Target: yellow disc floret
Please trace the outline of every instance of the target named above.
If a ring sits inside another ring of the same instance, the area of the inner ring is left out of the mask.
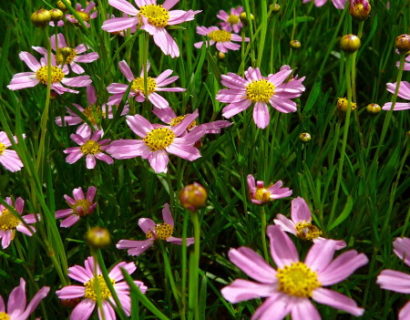
[[[212,30],[209,34],[208,32],[208,37],[212,40],[216,42],[227,42],[231,40],[232,35],[230,32],[223,30],[217,30],[213,31]]]
[[[76,11],[76,12],[81,19],[86,22],[90,21],[90,16],[87,12],[81,11]]]
[[[57,64],[69,64],[73,62],[77,54],[75,50],[75,49],[68,47],[63,47],[65,48],[61,48],[57,49],[56,56],[56,60]]]
[[[80,200],[76,200],[76,202],[72,205],[69,206],[73,209],[73,211],[74,213],[79,216],[83,216],[87,215],[91,213],[90,210],[91,202],[86,199],[78,199]]]
[[[8,230],[12,230],[16,228],[20,223],[20,219],[19,219],[7,209],[4,209],[0,214],[0,230],[4,230],[4,231]]]
[[[252,101],[253,102],[262,102],[267,103],[274,94],[275,92],[275,86],[270,81],[263,79],[259,80],[253,81],[246,86],[246,95],[247,99]]]
[[[84,294],[85,299],[90,299],[94,301],[97,301],[97,299],[102,300],[107,300],[111,295],[111,294],[106,284],[102,275],[98,275],[98,276],[92,278],[87,282],[84,285],[85,289]],[[114,285],[115,281],[111,279],[111,281]]]
[[[317,273],[312,270],[305,264],[301,262],[295,262],[277,270],[276,276],[278,280],[278,290],[284,293],[289,295],[303,298],[307,298],[312,296],[313,291],[317,288],[321,286],[321,284],[318,279]]]
[[[169,224],[165,223],[161,224],[158,224],[156,225],[154,230],[146,233],[146,238],[149,239],[156,237],[154,238],[156,239],[165,240],[170,237],[172,236],[173,230],[173,226]]]
[[[50,82],[53,83],[60,82],[64,77],[64,73],[62,69],[56,66],[51,66],[50,78]],[[49,71],[49,67],[47,66],[43,66],[36,71],[36,77],[41,83],[46,85],[48,83],[49,75],[48,76]]]
[[[4,312],[0,312],[0,320],[9,320],[11,319],[9,315],[8,314]]]
[[[147,18],[149,23],[157,27],[162,28],[166,27],[168,25],[168,21],[170,17],[168,10],[163,7],[162,5],[158,5],[150,4],[151,5],[147,5],[140,7],[140,9],[139,14]]]
[[[310,222],[305,221],[301,221],[296,224],[296,232],[298,237],[304,240],[312,240],[319,237],[322,233],[321,230]]]
[[[170,121],[170,125],[172,126],[176,126],[180,124],[186,117],[186,115],[182,115],[184,116],[179,116],[174,118]],[[198,123],[194,120],[187,128],[189,130],[190,130],[196,126],[197,124]]]
[[[84,116],[88,119],[90,123],[94,125],[99,123],[100,122],[102,117],[103,117],[103,113],[100,107],[101,106],[91,105],[89,106],[87,106],[83,111]]]
[[[3,143],[0,143],[0,157],[2,155],[7,148]]]
[[[95,155],[96,154],[100,153],[101,151],[100,145],[96,141],[92,140],[88,140],[87,142],[83,144],[80,148],[82,153],[86,155],[91,154]]]
[[[233,14],[229,15],[229,16],[227,20],[227,22],[233,25],[234,24],[236,24],[240,22],[240,20],[239,16]]]
[[[271,192],[265,188],[257,188],[257,189],[254,195],[254,198],[259,201],[266,202],[271,200],[270,195],[271,197]]]
[[[139,77],[137,78],[136,78],[132,81],[131,90],[137,93],[141,92],[145,94],[144,79],[143,77]],[[156,86],[156,81],[154,78],[148,77],[147,78],[147,94],[151,94],[151,93],[155,92]]]
[[[167,128],[157,128],[152,130],[147,134],[143,140],[146,145],[153,151],[163,150],[164,149],[170,145],[171,145],[174,140],[175,136],[175,134],[171,129]]]

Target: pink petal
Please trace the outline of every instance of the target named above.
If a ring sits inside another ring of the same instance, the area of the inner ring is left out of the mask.
[[[409,294],[410,292],[410,275],[399,271],[394,270],[386,269],[379,274],[377,278],[377,282],[380,286],[380,287],[384,289],[402,293]]]
[[[321,241],[314,244],[310,249],[307,255],[305,260],[305,264],[309,266],[313,270],[319,273],[326,269],[333,258],[334,254],[336,250],[336,243],[330,239],[329,241],[325,240],[326,241]]]
[[[65,209],[57,210],[55,214],[56,218],[64,218],[73,213],[73,209],[69,208],[70,209]]]
[[[78,215],[72,214],[60,222],[60,227],[66,228],[70,227],[76,223],[80,220],[80,217]]]
[[[252,316],[251,320],[282,320],[290,312],[292,304],[291,303],[291,297],[280,293],[276,293],[264,301],[264,302],[256,311]]]
[[[296,248],[290,238],[283,232],[279,226],[270,225],[267,229],[267,234],[270,240],[270,247],[271,255],[274,261],[278,268],[281,268],[294,262],[298,262],[299,260],[298,254]]]
[[[236,279],[233,283],[225,287],[220,291],[225,299],[232,303],[236,303],[248,300],[257,298],[268,297],[275,293],[275,287],[271,284],[264,284],[256,283],[251,281],[240,279]]]
[[[162,213],[163,221],[167,224],[174,226],[174,222],[171,211],[170,212],[170,207],[168,203],[165,203],[163,208]]]
[[[87,282],[94,276],[92,272],[90,272],[83,267],[78,265],[71,266],[73,267],[68,268],[68,276],[73,279],[84,284],[85,283]]]
[[[309,299],[305,299],[304,298],[300,299],[295,299],[295,301],[292,301],[292,307],[291,312],[292,320],[303,320],[307,319],[312,320],[321,320],[320,314],[313,304],[311,303]]]
[[[396,238],[393,243],[394,251],[395,254],[401,259],[409,266],[410,266],[410,238],[403,237],[401,238]]]
[[[102,308],[99,308],[97,307],[99,319],[114,320],[116,319],[116,315],[114,310],[110,303],[107,301],[103,301],[102,304]]]
[[[400,310],[399,315],[399,320],[406,320],[410,319],[410,302],[409,302],[404,305],[404,307]]]
[[[94,310],[96,303],[95,301],[89,299],[85,299],[78,304],[77,305],[73,310],[70,316],[70,320],[88,320]]]
[[[132,274],[137,268],[134,262],[126,263],[128,262],[121,262],[117,264],[116,264],[109,273],[110,278],[116,281],[117,282],[123,279],[123,275],[122,274],[121,269],[125,269],[125,272],[126,270],[128,274]]]
[[[167,100],[158,94],[154,92],[148,95],[148,97],[149,101],[157,108],[161,109],[165,109],[169,108],[169,104]]]
[[[201,155],[199,151],[196,147],[180,144],[174,143],[168,147],[167,146],[166,151],[179,157],[189,161],[194,161],[201,157]]]
[[[333,308],[345,311],[356,316],[360,316],[364,314],[364,309],[358,307],[356,303],[353,299],[349,298],[346,296],[335,291],[323,288],[317,288],[313,293],[312,298],[317,302],[333,307]]]
[[[270,120],[270,116],[266,103],[257,102],[255,105],[253,112],[253,117],[254,121],[258,128],[265,129],[268,125]]]
[[[89,169],[94,169],[96,165],[96,159],[94,155],[88,154],[86,157],[86,168]]]
[[[177,4],[180,0],[165,0],[163,4],[162,5],[165,9],[169,10]]]
[[[90,63],[98,59],[99,59],[99,54],[95,52],[91,52],[91,53],[80,55],[76,57],[74,61],[80,63]]]
[[[10,294],[8,300],[7,306],[7,310],[8,314],[19,313],[21,313],[26,307],[26,294],[25,290],[26,284],[24,279],[20,277],[20,282],[19,286],[15,287]]]
[[[38,305],[48,294],[50,290],[50,288],[45,286],[46,287],[42,287],[33,297],[27,306],[27,307],[23,313],[19,315],[19,319],[27,319],[32,312],[36,309]]]
[[[142,138],[144,138],[148,132],[149,132],[154,129],[153,125],[145,118],[142,116],[137,114],[137,115],[132,116],[128,116],[126,117],[126,121],[131,130],[137,135]]]
[[[301,197],[296,197],[298,198],[293,199],[291,203],[291,214],[292,220],[296,223],[302,221],[310,222],[311,220],[311,213],[309,208],[305,200]]]
[[[168,237],[166,240],[167,242],[178,245],[182,245],[183,239],[181,238],[172,237]],[[190,246],[190,245],[194,244],[195,240],[194,238],[186,238],[186,246]]]
[[[410,103],[408,103],[396,102],[394,106],[394,111],[401,111],[410,109]],[[389,103],[385,103],[382,108],[383,110],[388,111],[391,109],[392,105],[392,104],[390,101]]]
[[[147,233],[155,229],[155,223],[152,219],[146,218],[141,218],[138,220],[138,224],[140,228],[145,232],[143,233]]]
[[[135,27],[138,23],[138,19],[135,17],[130,18],[124,17],[120,18],[115,18],[109,19],[104,21],[102,28],[104,31],[111,32],[117,32],[121,31]]]
[[[118,65],[122,74],[124,75],[129,82],[133,81],[135,77],[134,76],[130,68],[125,60],[123,60],[119,62]]]
[[[31,70],[35,72],[36,71],[40,68],[41,68],[41,65],[35,57],[31,54],[27,52],[23,51],[19,54],[20,61],[21,59]]]
[[[127,1],[123,0],[109,0],[108,3],[113,7],[127,14],[132,16],[136,16],[138,14],[138,10],[132,5]]]
[[[11,80],[10,84],[6,86],[10,90],[19,90],[21,89],[34,87],[40,83],[38,79],[33,76],[33,73],[29,72],[24,72],[26,73],[21,73],[15,74]]]
[[[57,295],[59,299],[74,299],[79,298],[84,296],[85,290],[85,286],[71,285],[70,286],[66,286],[56,292]]]
[[[113,158],[118,159],[129,159],[141,156],[145,158],[151,153],[151,150],[147,147],[143,141],[139,140],[118,140],[111,143],[110,146],[105,151],[110,154]]]
[[[167,171],[167,167],[169,160],[168,153],[165,151],[161,150],[153,152],[149,155],[148,160],[153,170],[157,173],[166,173]]]
[[[92,186],[90,186],[87,191],[86,195],[86,199],[90,202],[93,202],[96,192],[96,187]]]
[[[296,230],[295,223],[291,220],[287,218],[283,215],[281,214],[277,214],[276,219],[274,219],[274,224],[280,226],[283,231],[296,235]]]
[[[117,249],[127,249],[128,254],[132,256],[137,256],[141,254],[151,247],[153,245],[154,241],[153,239],[148,239],[146,240],[120,240],[116,245]]]

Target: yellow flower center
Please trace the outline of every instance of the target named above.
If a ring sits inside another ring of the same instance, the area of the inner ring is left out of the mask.
[[[178,125],[185,119],[186,115],[182,115],[184,116],[179,116],[172,119],[170,123],[171,126],[176,126]],[[193,128],[197,125],[197,122],[195,120],[186,128],[189,130]]]
[[[72,63],[77,54],[75,50],[75,49],[68,47],[63,47],[65,48],[61,48],[57,49],[56,56],[56,60],[57,64],[68,64]]]
[[[278,290],[289,295],[305,298],[311,297],[314,290],[322,285],[318,280],[317,273],[310,269],[308,266],[301,262],[295,262],[283,268],[278,269],[276,274],[278,281]]]
[[[111,294],[106,284],[102,275],[99,275],[92,278],[87,282],[84,284],[85,290],[84,296],[86,299],[90,299],[95,301],[100,300],[107,300],[111,295]],[[111,279],[110,280],[114,285],[115,281]]]
[[[90,211],[89,213],[90,206],[93,204],[86,199],[79,199],[81,200],[76,200],[76,202],[72,205],[70,205],[76,215],[81,216],[85,216],[91,213]]]
[[[257,188],[257,189],[254,195],[254,198],[259,201],[266,202],[271,200],[270,197],[271,195],[270,191],[265,188]]]
[[[76,12],[80,17],[83,21],[87,22],[90,21],[90,15],[87,13],[83,11],[76,11]]]
[[[319,237],[322,233],[321,230],[310,222],[305,221],[301,221],[296,224],[296,228],[297,236],[302,239],[305,240],[312,240]]]
[[[157,27],[163,28],[167,26],[169,18],[170,18],[168,10],[164,8],[163,7],[162,5],[158,5],[150,4],[151,5],[147,5],[140,7],[140,11],[139,14],[147,18],[149,23]]]
[[[7,209],[3,209],[1,212],[0,217],[0,230],[4,230],[4,231],[8,230],[12,230],[16,228],[20,223],[21,221],[12,213]]]
[[[234,24],[235,24],[239,23],[240,19],[239,16],[233,14],[229,15],[229,16],[227,20],[227,22],[233,25]]]
[[[246,95],[247,99],[252,101],[253,102],[262,102],[267,103],[273,95],[275,92],[275,87],[270,81],[263,79],[264,80],[259,80],[253,81],[246,86]]]
[[[100,122],[103,115],[103,113],[100,106],[92,105],[90,105],[85,108],[83,112],[84,116],[88,119],[90,123],[94,125]]]
[[[137,78],[136,78],[132,81],[131,90],[137,93],[141,92],[145,94],[144,79],[143,77],[139,77]],[[147,94],[151,94],[151,93],[155,92],[156,86],[156,81],[154,78],[148,77],[147,78]]]
[[[10,320],[10,316],[6,313],[4,312],[0,312],[0,320]]]
[[[7,148],[3,143],[0,143],[0,157],[2,155]]]
[[[216,42],[226,42],[231,40],[231,33],[227,31],[223,30],[214,30],[216,31],[211,31],[208,35],[208,37],[212,40]]]
[[[164,223],[162,224],[156,224],[154,231],[155,231],[155,237],[156,239],[165,240],[170,237],[172,236],[173,230],[173,226],[172,226],[168,224]],[[149,239],[154,238],[154,233],[151,231],[150,231],[146,233],[146,238]]]
[[[51,66],[50,78],[50,82],[53,83],[60,82],[64,77],[64,73],[62,69],[56,66]],[[49,67],[48,66],[44,66],[42,67],[36,71],[36,76],[37,78],[41,83],[46,85],[48,82],[49,77],[48,76]]]
[[[157,128],[152,130],[147,134],[143,140],[146,145],[153,151],[163,150],[164,149],[170,145],[171,145],[175,137],[175,134],[171,129],[167,128]]]
[[[82,153],[86,155],[91,154],[95,155],[101,152],[100,146],[97,141],[92,140],[88,140],[87,142],[83,144],[80,148]]]

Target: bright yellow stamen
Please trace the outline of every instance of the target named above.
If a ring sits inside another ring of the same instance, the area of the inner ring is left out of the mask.
[[[54,66],[51,66],[50,82],[53,83],[60,82],[64,77],[64,73],[62,69],[58,67]],[[37,78],[41,83],[46,85],[48,82],[48,66],[43,66],[36,71],[36,76]]]
[[[240,22],[240,20],[239,16],[232,14],[230,15],[229,16],[227,20],[228,23],[232,24],[236,24]]]
[[[8,314],[4,312],[0,312],[0,320],[9,320],[11,319],[9,315]]]
[[[276,276],[278,280],[278,290],[289,295],[305,298],[311,297],[314,290],[322,285],[318,280],[318,276],[317,273],[310,269],[308,266],[301,262],[295,262],[290,265],[284,267],[277,270]]]
[[[83,144],[80,148],[82,153],[86,155],[89,154],[93,154],[93,155],[97,154],[101,152],[100,146],[97,141],[92,140],[88,140],[87,142]]]
[[[139,77],[137,78],[136,78],[132,81],[131,90],[137,93],[140,92],[144,93],[145,91],[144,83],[144,79],[143,77]],[[147,78],[147,94],[151,94],[151,93],[155,92],[156,86],[156,81],[154,78],[148,77]]]
[[[84,284],[85,290],[84,296],[86,299],[90,299],[96,301],[98,300],[96,299],[103,300],[107,300],[111,295],[111,294],[106,284],[102,275],[98,275],[98,276],[92,278],[87,282]],[[114,285],[115,281],[111,279],[110,280]]]
[[[5,209],[1,211],[0,216],[0,230],[4,230],[4,231],[8,230],[12,230],[16,228],[20,223],[21,221],[7,209]]]
[[[253,102],[262,102],[267,103],[273,95],[275,92],[275,86],[269,81],[264,79],[262,80],[257,80],[250,83],[246,86],[246,93],[247,99],[252,101]]]
[[[150,4],[151,5],[147,5],[140,7],[140,11],[139,14],[147,18],[149,23],[157,27],[163,28],[167,26],[168,25],[168,21],[170,17],[168,10],[163,7],[162,5],[158,5]]]
[[[264,202],[270,201],[272,199],[270,198],[271,194],[270,191],[265,188],[257,188],[257,189],[254,195],[254,198],[257,200]]]
[[[170,121],[170,125],[172,126],[176,126],[178,125],[185,119],[186,115],[182,115],[184,116],[179,116],[174,118]],[[186,128],[189,130],[193,128],[197,125],[197,122],[195,120]]]
[[[3,143],[0,143],[0,157],[2,155],[7,148]]]
[[[296,224],[296,228],[297,236],[302,239],[305,240],[312,240],[319,237],[322,233],[321,230],[310,222],[305,221],[301,221]]]
[[[146,145],[153,151],[163,150],[164,149],[170,145],[171,145],[175,137],[175,134],[171,129],[167,128],[157,128],[152,130],[147,134],[143,140]]]
[[[226,42],[231,40],[231,36],[232,36],[230,32],[223,30],[216,30],[214,31],[210,31],[212,32],[208,33],[208,37],[212,40],[216,42]]]
[[[170,237],[172,236],[173,230],[173,226],[172,226],[168,224],[164,223],[162,224],[158,224],[156,225],[154,230],[155,232],[155,237],[156,239],[165,240]],[[146,238],[149,239],[154,238],[154,233],[151,231],[150,231],[146,233]]]
[[[90,105],[85,108],[83,112],[84,116],[94,125],[100,122],[101,119],[103,115],[103,113],[100,106],[92,105]]]
[[[92,203],[90,202],[86,199],[79,199],[81,200],[76,200],[75,204],[69,206],[73,209],[74,213],[78,215],[79,216],[85,216],[89,214],[90,214],[90,210],[89,210]]]
[[[76,11],[76,13],[80,16],[82,20],[86,22],[90,21],[90,15],[87,13],[83,11]]]
[[[61,48],[57,49],[56,56],[56,60],[57,64],[68,64],[72,63],[77,54],[75,50],[75,49],[68,47],[63,47],[65,48]]]

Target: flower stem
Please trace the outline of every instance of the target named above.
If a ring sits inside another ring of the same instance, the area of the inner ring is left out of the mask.
[[[261,205],[261,211],[260,209],[261,215],[261,236],[263,252],[265,260],[268,261],[269,259],[268,251],[267,247],[266,238],[266,231],[267,223],[265,207],[264,205]]]
[[[200,318],[199,312],[198,297],[198,290],[199,292],[198,283],[199,269],[200,247],[200,225],[198,213],[197,211],[191,213],[191,217],[194,229],[194,240],[195,238],[194,247],[194,251],[192,256],[191,254],[190,265],[190,279],[189,298],[189,302],[188,304],[191,315],[188,319],[192,319],[192,312],[193,312],[195,320],[199,320]]]

